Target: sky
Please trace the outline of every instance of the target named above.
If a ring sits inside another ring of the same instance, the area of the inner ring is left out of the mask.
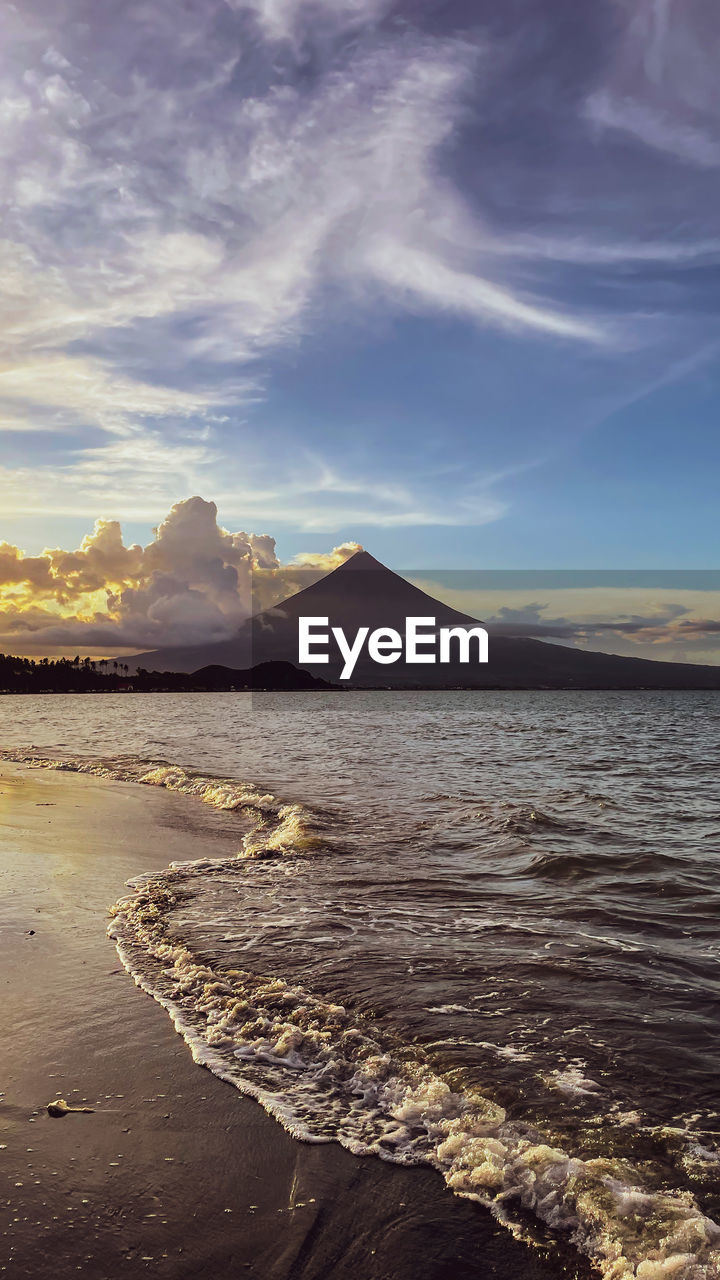
[[[231,579],[271,545],[275,565],[334,563],[359,543],[396,569],[711,569],[717,566],[720,210],[720,13],[710,0],[508,0],[115,0],[111,6],[84,0],[0,0],[0,200],[0,646],[36,652],[103,632],[103,640],[144,646],[165,628],[165,640],[234,618]],[[234,551],[219,533],[225,587],[202,577],[209,559],[191,546],[168,565],[167,523],[189,536],[199,520],[239,540]],[[81,593],[60,567],[63,556],[93,556],[111,540],[113,569]],[[559,601],[530,594],[507,605],[558,618]],[[641,589],[626,616],[681,604]],[[685,602],[690,618],[711,616],[710,601]]]

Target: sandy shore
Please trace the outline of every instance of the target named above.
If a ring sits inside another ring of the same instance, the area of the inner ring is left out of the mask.
[[[107,905],[120,897],[127,878],[180,860],[233,853],[238,845],[237,819],[168,792],[3,764],[0,768],[0,851],[4,888],[0,909],[0,975],[4,1026],[0,1054],[0,1272],[36,1280],[73,1274],[102,1278],[145,1274],[307,1280],[361,1276],[366,1280],[443,1279],[450,1276],[553,1278],[588,1274],[585,1265],[529,1252],[478,1207],[452,1197],[432,1173],[354,1158],[335,1145],[303,1145],[292,1140],[258,1105],[196,1065],[162,1008],[134,987],[105,934]],[[52,1120],[44,1108],[56,1096],[97,1110]]]

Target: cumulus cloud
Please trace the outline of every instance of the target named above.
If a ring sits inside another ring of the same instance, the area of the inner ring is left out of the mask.
[[[273,604],[337,566],[361,548],[358,543],[346,543],[324,554],[302,553],[293,565],[280,564],[272,535],[229,531],[218,524],[216,505],[197,496],[175,504],[146,546],[124,544],[120,522],[100,518],[77,550],[47,549],[38,556],[26,556],[16,547],[0,543],[0,648],[27,653],[57,652],[71,647],[101,651],[207,642],[230,638],[254,609]]]
[[[126,543],[120,522],[102,517],[76,549],[48,548],[38,555],[26,555],[16,546],[0,542],[0,651],[33,655],[87,652],[98,656],[231,639],[250,614],[272,607],[341,565],[363,547],[352,540],[324,551],[300,552],[289,562],[279,560],[273,535],[229,530],[219,523],[216,503],[195,497],[174,504],[146,545]],[[467,614],[484,620],[492,636],[532,638],[625,654],[681,661],[716,662],[720,657],[720,595],[715,574],[707,587],[672,585],[557,587],[534,599],[518,587],[484,589],[452,584],[453,574],[436,581],[431,573],[408,575],[422,589]],[[471,571],[464,571],[456,582],[465,584]]]
[[[350,557],[362,549],[361,544],[354,542],[346,542],[326,553],[299,553],[295,558],[295,563],[301,566],[306,566],[312,569],[321,569],[325,572],[330,572],[339,567]]]

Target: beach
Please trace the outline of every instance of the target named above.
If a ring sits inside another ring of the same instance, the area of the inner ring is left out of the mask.
[[[7,698],[0,702],[0,859],[5,873],[0,942],[7,1025],[1,1090],[4,1265],[13,1275],[112,1274],[165,1268],[165,1273],[317,1278],[361,1274],[381,1280],[458,1275],[555,1279],[601,1274],[607,1280],[716,1280],[720,1272],[716,1065],[718,1011],[716,693],[346,694],[322,693]],[[45,1109],[57,1097],[96,1110],[55,1119]]]
[[[0,1268],[4,1274],[38,1278],[82,1273],[86,1277],[147,1274],[318,1278],[361,1274],[372,1278],[524,1275],[542,1280],[589,1273],[584,1261],[554,1246],[551,1257],[526,1249],[481,1208],[450,1195],[433,1172],[354,1157],[335,1144],[298,1143],[253,1101],[196,1064],[161,1007],[134,986],[106,935],[107,910],[130,877],[200,856],[231,857],[238,848],[237,817],[169,792],[2,762],[0,769],[0,854],[5,872],[0,939],[5,1033],[2,1046]],[[45,1106],[58,1097],[94,1112],[51,1119]]]
[[[713,328],[720,186],[720,0],[522,0],[509,4],[443,0],[3,0],[0,433],[0,1280],[716,1280],[720,1280],[720,575],[717,560],[720,382]]]

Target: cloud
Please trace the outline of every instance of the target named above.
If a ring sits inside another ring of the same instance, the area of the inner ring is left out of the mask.
[[[606,90],[590,96],[587,105],[587,115],[598,127],[627,134],[649,147],[676,157],[685,163],[715,169],[720,163],[720,141],[711,136],[702,128],[674,115],[668,108],[652,106],[646,103],[626,98],[618,99]]]
[[[279,560],[273,535],[229,530],[218,522],[216,503],[195,497],[174,504],[146,545],[126,544],[119,521],[101,518],[76,549],[52,548],[28,557],[16,546],[0,542],[0,651],[39,654],[86,652],[104,655],[231,638],[249,615],[272,606],[341,565],[362,546],[353,540],[321,552],[300,552],[287,564]],[[699,662],[720,660],[720,594],[715,586],[597,586],[557,587],[531,600],[526,589],[452,587],[452,574],[441,581],[414,573],[410,579],[434,596],[471,615],[483,619],[492,636],[533,638],[630,655]],[[467,583],[467,570],[457,581]]]
[[[216,0],[204,3],[100,6],[82,23],[74,0],[52,5],[39,0],[25,12],[3,3],[7,29],[0,65],[0,184],[4,206],[4,237],[0,243],[3,295],[0,334],[0,430],[72,435],[72,449],[98,449],[98,432],[131,440],[138,436],[165,446],[172,466],[189,464],[185,423],[219,439],[221,424],[241,434],[244,415],[263,392],[265,359],[319,327],[330,294],[344,313],[456,314],[479,325],[595,346],[605,340],[604,323],[509,277],[506,258],[488,251],[484,226],[443,162],[464,121],[468,96],[490,71],[490,48],[485,37],[428,35],[409,22],[385,24],[386,0]],[[403,516],[388,507],[387,523],[428,519],[413,500]],[[82,488],[87,451],[71,458]],[[218,482],[223,464],[204,456]]]
[[[340,566],[351,556],[363,549],[360,543],[354,542],[346,542],[326,553],[300,553],[295,557],[295,561],[298,565],[321,569],[325,572],[330,572]]]
[[[518,233],[491,240],[492,251],[500,255],[537,261],[546,260],[583,266],[641,266],[645,264],[691,264],[705,262],[710,265],[720,260],[720,238],[689,240],[670,239],[666,240],[593,240],[578,234],[558,237],[528,233]]]
[[[176,420],[206,416],[214,400],[224,401],[225,397],[202,391],[191,392],[152,384],[121,375],[102,361],[88,357],[74,358],[58,353],[44,351],[32,356],[6,358],[0,365],[0,430],[66,430],[80,423],[90,423],[111,434],[129,435],[138,420],[173,416]]]
[[[720,619],[712,619],[703,618],[699,619],[687,619],[680,622],[676,630],[684,635],[711,635],[720,633]]]
[[[362,473],[358,465],[350,474],[301,449],[266,462],[256,459],[252,439],[225,459],[208,440],[189,430],[170,447],[149,431],[70,451],[61,462],[18,469],[0,466],[0,506],[6,519],[44,516],[48,510],[66,516],[92,516],[100,508],[113,517],[151,523],[158,509],[172,504],[177,491],[191,491],[199,478],[217,494],[217,501],[228,516],[323,533],[349,528],[454,525],[479,526],[502,517],[506,505],[491,492],[499,477],[493,474],[466,479],[450,503],[438,495],[436,473],[419,470],[399,482],[378,481],[371,472]]]
[[[226,639],[233,635],[258,604],[274,603],[340,564],[360,548],[354,542],[320,554],[302,553],[295,564],[282,565],[277,558],[273,536],[228,531],[217,523],[217,506],[197,496],[174,505],[146,546],[124,544],[120,523],[101,518],[77,550],[47,549],[39,556],[27,557],[16,547],[0,543],[0,648],[27,653],[55,652],[69,647],[99,650],[139,649]]]
[[[598,649],[630,656],[640,656],[672,661],[720,662],[720,618],[690,617],[688,604],[664,602],[646,606],[646,612],[608,618],[588,616],[576,618],[547,616],[545,604],[533,602],[521,608],[501,607],[496,614],[486,619],[486,624],[491,635],[507,637],[542,639],[592,649]]]
[[[704,0],[635,0],[630,4],[617,4],[618,12],[625,17],[621,39],[617,42],[610,81],[587,96],[586,115],[599,130],[608,130],[627,135],[648,148],[674,158],[686,165],[712,169],[720,165],[720,128],[716,83],[717,77],[715,52],[717,39],[716,10]]]
[[[390,7],[390,0],[225,0],[234,12],[255,14],[267,38],[274,41],[296,41],[303,22],[330,24],[336,31],[372,23]]]
[[[590,585],[559,586],[549,589],[538,584],[543,596],[529,597],[531,588],[514,586],[474,587],[466,584],[473,571],[462,571],[454,584],[452,572],[435,581],[431,573],[411,575],[413,583],[460,611],[482,620],[493,637],[529,638],[632,656],[672,661],[720,662],[720,592],[716,587],[717,575],[710,575],[714,584],[700,589],[692,572],[687,574],[687,585],[656,585],[651,588],[641,582],[644,576],[639,570],[637,585],[619,586],[613,581],[604,586]],[[532,578],[532,571],[522,571],[523,578]],[[572,575],[581,579],[581,572]]]
[[[382,236],[368,248],[366,261],[371,271],[400,298],[420,309],[429,307],[471,317],[479,323],[513,330],[534,329],[552,335],[600,343],[608,339],[599,324],[526,301],[516,294],[469,272],[455,269],[430,252]]]
[[[545,638],[586,641],[601,637],[606,633],[621,636],[635,636],[644,641],[651,640],[659,643],[666,639],[677,639],[677,620],[687,612],[687,608],[680,604],[656,606],[646,615],[623,616],[609,620],[598,617],[574,618],[545,616],[546,604],[531,602],[520,608],[502,606],[496,614],[486,619],[486,625],[497,636]]]
[[[147,520],[178,493],[213,492],[229,514],[324,531],[357,526],[478,525],[503,516],[507,500],[474,480],[481,454],[513,448],[517,418],[511,384],[479,401],[478,423],[465,429],[449,395],[449,422],[417,424],[414,453],[446,429],[466,464],[448,479],[415,474],[394,486],[376,479],[398,469],[393,445],[405,431],[402,415],[357,458],[341,429],[285,405],[271,421],[257,411],[308,336],[339,331],[376,346],[391,402],[403,393],[383,344],[406,317],[455,321],[483,331],[457,380],[511,339],[531,367],[535,344],[558,360],[546,381],[562,408],[539,404],[533,430],[568,414],[565,376],[591,382],[572,422],[598,416],[611,386],[625,404],[669,365],[663,342],[683,361],[697,334],[683,290],[642,287],[640,315],[633,280],[718,261],[714,232],[665,210],[666,194],[615,162],[617,141],[632,136],[651,152],[710,173],[717,147],[706,18],[700,0],[688,0],[691,16],[664,0],[615,7],[612,41],[592,49],[591,70],[580,56],[595,27],[573,47],[551,5],[530,6],[522,33],[487,4],[459,10],[378,0],[163,0],[86,6],[78,0],[34,0],[21,6],[0,2],[0,191],[4,210],[0,253],[0,429],[10,438],[0,477],[0,503],[8,514],[112,516]],[[527,52],[555,46],[568,74]],[[645,344],[656,355],[619,362]],[[303,453],[306,432],[321,463]]]

